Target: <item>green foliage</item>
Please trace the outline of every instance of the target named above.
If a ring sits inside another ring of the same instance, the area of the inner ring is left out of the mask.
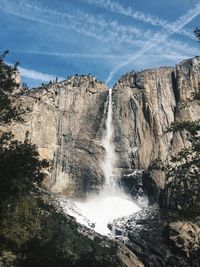
[[[194,94],[193,99],[195,100],[199,100],[200,102],[200,82],[198,85],[198,89],[196,93]]]
[[[14,76],[15,74],[19,63],[16,63],[14,67],[5,64],[4,61],[5,56],[8,52],[8,50],[7,49],[0,57],[0,124],[9,123],[10,123],[15,120],[16,121],[23,121],[22,116],[24,112],[20,106],[16,107],[15,103],[18,97],[15,93],[15,89],[19,88],[19,84],[15,82]]]
[[[187,131],[190,135],[189,141],[191,142],[191,146],[187,148],[183,148],[176,156],[172,157],[172,162],[177,164],[170,166],[172,167],[168,169],[168,174],[181,175],[188,173],[189,169],[200,168],[200,138],[198,133],[200,130],[200,120],[196,121],[183,121],[174,123],[168,128],[168,132],[180,132],[184,130]]]
[[[200,42],[200,28],[196,28],[194,31],[195,36],[199,39]]]
[[[41,184],[45,175],[41,170],[48,167],[49,163],[45,160],[39,160],[39,154],[35,145],[31,144],[28,139],[28,134],[23,142],[21,142],[13,139],[12,133],[6,133],[1,136],[0,141],[0,160],[1,164],[0,171],[0,201],[2,202],[10,196],[12,197],[21,195],[25,192],[31,188],[33,183]]]
[[[8,201],[8,199],[21,196],[22,194],[30,189],[33,183],[41,184],[45,174],[42,170],[48,167],[49,163],[45,160],[40,160],[36,146],[29,142],[28,133],[27,133],[24,141],[22,142],[15,140],[13,134],[10,132],[6,132],[0,129],[0,207],[6,206],[3,204]],[[22,116],[25,112],[20,106],[15,103],[18,97],[15,93],[15,89],[19,88],[19,84],[16,83],[14,78],[19,63],[16,63],[14,67],[4,64],[4,59],[8,51],[5,51],[0,57],[0,126],[5,126],[14,121],[22,122],[23,120]]]
[[[21,116],[24,112],[21,110],[12,105],[12,101],[10,96],[8,96],[5,92],[1,90],[0,93],[0,124],[6,124],[10,123],[14,120],[16,121],[20,121],[22,122],[23,120]]]
[[[185,130],[187,131],[193,136],[197,135],[197,133],[200,129],[200,120],[196,121],[184,121],[176,122],[171,124],[169,128],[168,126],[167,132],[179,132]]]
[[[187,131],[191,145],[182,149],[176,156],[172,157],[171,164],[167,165],[166,172],[168,179],[168,181],[164,190],[161,195],[161,206],[163,206],[172,209],[177,209],[188,217],[197,216],[200,212],[200,152],[200,138],[199,134],[200,128],[200,120],[196,121],[183,121],[174,123],[168,128],[168,132],[178,132]]]
[[[4,251],[3,251],[1,256],[0,257],[0,267],[14,267],[16,266],[17,256],[13,254],[9,249],[8,251],[6,250]]]
[[[38,266],[47,267],[63,266],[74,267],[104,267],[121,266],[119,260],[116,256],[116,245],[112,241],[108,242],[104,237],[96,236],[94,240],[86,235],[81,233],[81,227],[76,224],[74,219],[61,213],[57,212],[55,207],[52,202],[51,198],[43,192],[43,196],[41,198],[41,192],[35,192],[31,194],[25,195],[19,200],[17,205],[12,212],[9,212],[0,223],[0,263],[2,257],[3,259],[9,261],[15,260],[16,264],[15,266],[22,267],[34,267]],[[47,201],[44,203],[43,197]],[[10,211],[14,208],[10,206]],[[77,229],[79,226],[79,232]]]

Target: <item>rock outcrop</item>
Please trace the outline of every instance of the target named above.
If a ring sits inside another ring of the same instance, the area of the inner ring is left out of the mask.
[[[200,117],[200,101],[193,98],[198,91],[200,82],[200,56],[195,58],[184,61],[174,68],[164,67],[158,69],[146,70],[139,72],[132,72],[125,75],[116,83],[113,90],[115,133],[115,137],[116,151],[120,160],[118,166],[125,175],[122,183],[129,186],[132,180],[134,186],[134,176],[131,176],[131,172],[135,169],[144,170],[146,188],[148,194],[153,202],[157,201],[159,193],[165,186],[166,178],[161,166],[165,165],[170,159],[174,155],[184,147],[189,145],[188,137],[186,133],[165,133],[171,123],[183,120],[198,120]],[[155,192],[154,197],[151,196],[153,189]]]
[[[173,213],[166,210],[161,210],[155,206],[143,210],[133,215],[119,219],[116,219],[109,227],[115,232],[116,238],[125,244],[129,249],[133,251],[146,267],[169,267],[180,266],[189,267],[187,266],[199,267],[200,243],[200,227],[199,220],[195,222],[191,222],[180,218],[177,213]]]
[[[100,163],[104,154],[104,150],[101,144],[101,139],[103,128],[104,108],[108,92],[108,88],[93,77],[89,76],[71,76],[68,80],[58,83],[49,84],[37,89],[34,89],[25,93],[20,97],[19,102],[27,112],[23,124],[19,123],[15,124],[10,127],[17,139],[24,139],[26,131],[29,131],[31,142],[37,145],[41,158],[49,159],[52,163],[52,169],[47,180],[45,182],[46,186],[53,192],[57,193],[61,193],[67,196],[84,196],[87,192],[94,191],[98,191],[103,183],[104,179],[103,173],[100,166]]]

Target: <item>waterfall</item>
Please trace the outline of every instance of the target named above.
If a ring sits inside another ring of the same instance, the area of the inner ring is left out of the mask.
[[[113,118],[112,90],[109,89],[108,103],[106,107],[107,109],[106,126],[104,134],[102,140],[102,145],[105,149],[105,156],[101,165],[103,172],[104,172],[105,182],[103,189],[97,194],[89,195],[87,199],[84,201],[77,200],[75,203],[79,210],[79,214],[82,213],[82,216],[77,216],[77,214],[74,215],[79,222],[85,224],[90,227],[83,218],[86,218],[95,225],[94,230],[101,234],[106,235],[110,233],[109,229],[107,227],[108,223],[113,221],[114,219],[132,214],[140,210],[139,206],[133,202],[133,200],[120,189],[117,183],[118,174],[116,173],[117,157],[115,151],[114,142],[114,127],[112,118]]]
[[[114,145],[113,140],[114,129],[112,121],[113,113],[112,94],[112,89],[109,89],[108,108],[107,116],[106,121],[106,130],[104,135],[102,139],[102,144],[105,149],[105,157],[102,163],[102,167],[105,179],[105,187],[110,187],[110,189],[114,188],[116,184],[116,178],[114,175],[114,168],[116,161],[116,157]]]

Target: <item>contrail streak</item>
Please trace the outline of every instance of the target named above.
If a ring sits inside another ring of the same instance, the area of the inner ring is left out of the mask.
[[[55,10],[50,9],[43,6],[39,6],[33,5],[22,0],[18,0],[18,6],[15,1],[9,0],[0,0],[0,10],[13,15],[40,23],[61,28],[68,30],[72,29],[76,32],[88,36],[94,37],[105,42],[115,39],[115,41],[121,41],[121,37],[123,36],[123,41],[127,40],[134,42],[134,38],[129,36],[143,36],[143,38],[149,38],[152,32],[148,31],[146,32],[136,27],[120,25],[117,21],[105,20],[100,16],[95,17],[83,12],[79,10],[75,10],[75,11],[68,7],[68,12],[59,12]],[[136,39],[135,43],[139,46],[139,44]]]
[[[100,58],[123,58],[123,59],[128,57],[127,55],[123,55],[105,54],[93,54],[75,53],[68,53],[48,52],[38,51],[34,51],[28,50],[30,51],[14,50],[9,51],[12,53],[33,54],[39,55],[56,56],[60,57],[75,58],[94,58],[94,59],[98,58],[102,59]]]
[[[172,24],[168,22],[168,21],[153,15],[136,10],[130,6],[126,8],[122,5],[115,1],[116,2],[109,0],[84,0],[90,4],[100,7],[102,7],[111,12],[122,15],[127,16],[142,22],[150,24],[153,26],[159,26],[163,28],[168,30],[172,28]],[[188,38],[195,39],[194,35],[188,30],[184,29],[180,29],[177,33],[181,34],[188,37]]]
[[[83,12],[79,10],[72,10],[68,5],[67,12],[62,13],[55,10],[50,9],[40,5],[36,6],[26,2],[28,1],[20,0],[18,1],[18,5],[16,5],[16,1],[10,0],[0,0],[0,10],[16,16],[30,20],[35,22],[58,27],[68,30],[72,30],[80,34],[91,37],[106,43],[110,41],[110,45],[117,44],[121,45],[125,44],[139,48],[144,46],[153,35],[153,32],[148,30],[144,31],[136,27],[122,25],[115,21],[102,19],[101,16],[95,17]],[[167,45],[173,49],[182,49],[184,54],[188,53],[193,49],[195,55],[196,50],[189,46],[178,41],[171,40]],[[93,56],[86,55],[85,58],[93,58]],[[84,58],[84,55],[80,55],[80,57]],[[109,56],[105,56],[105,58],[109,58]],[[70,57],[70,55],[66,55],[66,56]]]
[[[153,48],[157,47],[160,43],[164,42],[168,38],[175,33],[180,30],[191,21],[200,14],[200,3],[198,3],[194,8],[190,10],[184,15],[180,17],[177,21],[172,24],[171,29],[168,30],[167,33],[163,33],[163,31],[160,32],[155,34],[152,38],[152,39],[147,42],[146,43],[137,53],[133,55],[126,61],[120,64],[111,71],[105,83],[109,83],[112,79],[115,74],[122,68],[126,66],[133,61],[139,57],[145,54],[145,53]]]
[[[30,54],[41,55],[54,56],[72,58],[90,58],[94,59],[99,58],[109,58],[113,59],[117,58],[124,59],[128,59],[133,55],[129,54],[120,55],[114,54],[92,54],[74,53],[64,53],[50,52],[36,51],[28,50],[30,51],[11,50],[10,53],[15,53]],[[164,58],[176,60],[176,59],[187,58],[188,56],[188,54],[182,54],[173,52],[173,54],[168,48],[167,52],[168,53],[164,55],[160,55],[160,50],[159,53],[155,53],[151,54],[151,57],[160,58]],[[163,52],[163,48],[161,48],[162,54]]]

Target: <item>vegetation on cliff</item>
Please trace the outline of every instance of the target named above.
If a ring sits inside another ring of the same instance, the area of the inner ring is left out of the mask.
[[[182,149],[177,155],[172,157],[171,164],[167,166],[167,183],[163,192],[161,196],[161,205],[167,208],[178,210],[189,218],[197,216],[200,214],[200,174],[200,138],[199,134],[200,128],[200,121],[181,121],[172,124],[167,131],[180,132],[186,131],[189,136],[189,140],[191,145]]]
[[[167,208],[177,210],[183,214],[188,218],[194,218],[200,214],[200,147],[200,120],[190,121],[183,120],[181,121],[177,121],[171,124],[167,131],[175,133],[181,133],[185,132],[188,137],[188,141],[190,142],[190,146],[185,146],[177,155],[172,157],[171,164],[167,165],[167,172],[166,170],[167,178],[166,185],[161,195],[161,206]],[[196,91],[190,101],[200,101],[200,82]],[[194,32],[195,36],[200,40],[200,29],[196,28]]]
[[[198,40],[200,41],[200,28],[197,27],[194,31],[194,33]]]
[[[22,121],[22,115],[24,111],[23,110],[20,106],[16,107],[14,104],[16,97],[17,99],[17,94],[14,92],[19,88],[20,84],[16,80],[17,66],[18,64],[14,65],[16,66],[11,66],[4,64],[4,59],[8,51],[6,51],[1,55],[0,56],[0,124],[10,123],[13,121]]]
[[[6,203],[11,199],[18,197],[27,192],[32,187],[33,183],[41,184],[41,183],[45,175],[45,173],[41,171],[49,166],[48,161],[39,159],[39,154],[35,145],[34,145],[29,142],[28,133],[27,133],[23,142],[14,139],[14,135],[12,133],[5,130],[5,126],[15,121],[22,122],[23,120],[23,115],[25,112],[21,106],[15,104],[18,97],[18,91],[20,84],[16,81],[17,65],[13,67],[5,64],[3,61],[7,51],[2,54],[0,58],[0,128],[0,163],[1,161],[0,170],[0,203],[1,211],[3,211]]]

